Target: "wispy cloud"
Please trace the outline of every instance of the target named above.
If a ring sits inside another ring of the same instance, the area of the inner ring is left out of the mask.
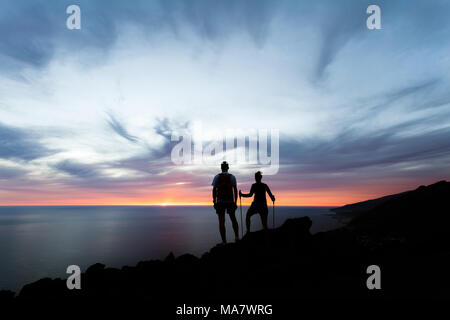
[[[326,15],[321,21],[322,36],[314,75],[314,80],[319,81],[325,76],[327,67],[332,63],[338,53],[346,44],[353,37],[364,30],[362,27],[364,20],[365,7],[363,3],[359,3],[343,1],[335,5],[329,4],[329,8],[324,10]]]
[[[200,0],[190,1],[170,0],[134,1],[132,5],[120,0],[110,0],[107,5],[100,1],[81,0],[76,3],[81,7],[84,21],[82,29],[74,33],[65,28],[65,10],[73,1],[41,0],[31,2],[19,2],[11,0],[3,0],[0,18],[0,68],[4,71],[10,71],[12,76],[26,65],[41,69],[48,64],[58,49],[69,52],[83,48],[90,49],[94,48],[107,52],[117,41],[121,27],[125,25],[135,25],[151,36],[166,30],[179,37],[189,28],[198,36],[209,41],[221,41],[230,34],[245,30],[257,46],[263,45],[268,32],[270,22],[278,2],[265,0],[257,1],[253,0],[207,1]]]
[[[129,141],[130,142],[135,143],[139,142],[139,139],[135,136],[130,134],[122,123],[114,117],[111,113],[108,113],[108,117],[107,122],[111,129],[120,136]]]
[[[0,180],[5,179],[16,179],[20,177],[23,177],[27,172],[28,171],[18,168],[16,168],[8,166],[1,166],[0,164]]]
[[[392,126],[380,131],[374,131],[363,134],[353,129],[346,129],[331,139],[306,139],[302,141],[286,138],[282,140],[280,147],[280,157],[286,165],[293,164],[297,169],[299,174],[304,173],[335,173],[356,170],[362,168],[369,170],[373,167],[382,167],[394,164],[408,166],[408,163],[422,161],[425,165],[427,160],[431,158],[446,157],[450,154],[450,127],[422,132],[412,135],[404,135],[404,132],[418,125],[424,125],[424,121],[412,121],[408,123]]]
[[[53,150],[41,143],[37,134],[31,130],[29,130],[7,125],[0,123],[0,158],[22,160],[28,161],[48,156],[58,152]]]
[[[75,177],[79,178],[83,178],[94,179],[98,177],[98,175],[97,171],[93,165],[84,164],[80,163],[70,160],[65,160],[54,164],[54,168],[60,171]]]

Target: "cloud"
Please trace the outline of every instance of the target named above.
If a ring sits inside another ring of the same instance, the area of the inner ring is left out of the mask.
[[[134,181],[137,182],[151,178],[153,180],[158,176],[166,175],[173,170],[173,164],[170,157],[172,147],[176,142],[171,141],[172,132],[179,132],[187,129],[189,123],[178,122],[169,118],[157,119],[154,127],[154,131],[158,136],[162,137],[162,143],[150,146],[143,140],[130,135],[124,127],[117,119],[110,115],[109,124],[117,134],[131,142],[135,143],[139,142],[142,147],[141,152],[132,156],[113,161],[105,161],[89,164],[69,159],[64,160],[51,165],[52,168],[71,176],[73,178],[63,178],[59,180],[65,183],[91,188],[98,188],[113,189],[120,185]],[[111,177],[104,173],[109,170],[126,172],[119,177]]]
[[[82,178],[94,179],[94,178],[98,177],[98,175],[97,171],[93,165],[84,164],[80,163],[70,160],[65,160],[57,163],[53,165],[54,168],[60,171],[75,177]]]
[[[351,106],[349,110],[357,111],[354,115],[348,112],[338,121],[340,129],[331,137],[311,136],[300,139],[283,135],[280,142],[280,158],[281,166],[292,173],[305,174],[316,176],[360,172],[359,175],[374,178],[384,170],[384,174],[393,177],[397,174],[402,175],[404,169],[413,166],[417,169],[407,172],[412,176],[420,176],[425,171],[432,175],[442,174],[442,165],[448,166],[450,155],[450,108],[433,109],[450,104],[447,87],[439,77],[431,80],[425,80],[394,90],[389,90],[385,93],[369,99],[361,104]],[[434,163],[437,158],[442,160],[441,166]],[[361,170],[365,170],[366,174],[361,174]]]
[[[27,172],[28,171],[18,168],[17,168],[6,166],[0,166],[0,180],[5,179],[16,179],[20,177],[23,177]]]
[[[410,162],[425,162],[429,159],[442,157],[444,158],[450,155],[450,127],[430,131],[409,136],[402,136],[400,128],[405,129],[424,123],[413,121],[409,124],[404,124],[365,134],[349,129],[343,131],[332,139],[327,140],[321,139],[310,139],[302,141],[291,139],[285,137],[280,144],[280,161],[282,165],[294,165],[300,173],[335,173],[345,171],[350,171],[362,168],[373,170],[369,167],[381,167],[393,165],[404,165]]]
[[[108,117],[107,122],[111,129],[120,136],[129,141],[133,143],[136,143],[140,141],[137,137],[130,134],[121,122],[116,119],[112,114],[108,113]]]
[[[160,147],[152,149],[152,156],[155,158],[163,158],[168,157],[171,153],[172,147],[178,142],[172,142],[171,139],[173,133],[178,132],[182,132],[186,131],[189,125],[189,122],[178,122],[174,120],[170,120],[168,117],[160,119],[160,118],[156,119],[156,124],[154,127],[155,133],[163,138],[163,143]]]
[[[0,53],[5,56],[35,67],[40,67],[48,63],[54,50],[54,43],[52,43],[52,39],[58,26],[52,18],[48,11],[38,3],[24,7],[13,6],[10,2],[2,3],[2,10],[4,15],[0,19]],[[9,14],[4,14],[7,10]]]
[[[388,107],[392,104],[406,97],[416,97],[415,95],[427,93],[434,89],[440,84],[442,83],[442,79],[435,78],[430,80],[426,80],[395,90],[384,95],[382,103],[376,105],[372,109],[384,109]],[[428,103],[421,108],[428,107],[432,107],[432,104]]]
[[[450,102],[450,96],[446,92],[448,91],[442,79],[438,78],[428,80],[424,80],[399,88],[400,89],[389,90],[385,93],[380,94],[364,99],[363,103],[353,106],[354,111],[355,110],[363,111],[359,118],[353,118],[354,123],[362,122],[369,117],[373,117],[384,112],[388,111],[396,106],[400,106],[406,108],[411,112],[419,110],[421,111],[438,107],[446,104]],[[421,119],[418,121],[424,121],[427,119]],[[348,119],[352,118],[348,115]],[[438,118],[434,120],[439,120]]]
[[[263,46],[269,31],[270,23],[277,10],[277,2],[265,0],[252,0],[242,1],[238,0],[220,1],[207,1],[201,0],[185,1],[181,0],[175,1],[167,1],[161,0],[160,2],[166,17],[171,24],[174,30],[179,30],[183,28],[183,24],[186,23],[202,38],[211,41],[215,41],[219,39],[224,39],[232,33],[241,32],[247,32],[255,44],[259,47]]]
[[[158,136],[162,138],[162,142],[158,144],[152,143],[153,144],[144,143],[145,147],[142,152],[136,155],[116,161],[107,165],[113,168],[128,169],[152,175],[166,173],[172,169],[173,163],[170,158],[171,152],[173,147],[177,142],[171,141],[172,133],[179,132],[185,132],[189,126],[189,122],[181,122],[167,118],[157,118],[153,129]]]
[[[263,45],[267,35],[271,19],[277,6],[275,1],[263,0],[247,0],[211,1],[197,0],[189,1],[173,0],[133,1],[132,5],[121,0],[110,0],[106,5],[103,1],[81,0],[75,3],[81,7],[82,21],[82,30],[68,30],[64,24],[68,16],[65,11],[68,6],[74,4],[73,1],[44,0],[22,3],[11,0],[4,0],[0,6],[2,13],[0,17],[0,68],[6,71],[10,71],[11,75],[27,66],[41,68],[47,65],[58,50],[65,52],[84,49],[97,49],[106,53],[115,43],[123,27],[133,25],[151,37],[162,32],[169,31],[178,38],[189,29],[205,41],[221,41],[232,33],[241,33],[244,29],[257,46]]]
[[[317,58],[314,75],[314,80],[318,81],[323,79],[327,68],[333,61],[341,49],[355,36],[360,32],[364,30],[365,12],[365,6],[361,3],[359,3],[344,1],[338,3],[329,3],[328,10],[323,10],[325,13],[325,17],[321,19],[321,42]]]
[[[37,135],[32,130],[28,130],[7,125],[0,123],[0,158],[22,160],[29,161],[44,157],[57,153],[57,151],[49,148],[39,141],[39,135]]]

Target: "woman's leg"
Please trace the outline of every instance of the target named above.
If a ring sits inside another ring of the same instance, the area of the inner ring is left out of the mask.
[[[262,225],[264,230],[268,230],[267,222],[268,218],[268,215],[266,214],[261,213],[261,215],[260,213]]]
[[[249,206],[251,207],[247,210],[246,219],[246,233],[249,233],[250,231],[250,227],[251,223],[250,220],[251,216],[255,214],[256,213],[254,208],[253,206]]]
[[[260,213],[262,225],[264,230],[268,230],[267,222],[268,218],[268,209],[266,205],[265,207],[261,208]]]

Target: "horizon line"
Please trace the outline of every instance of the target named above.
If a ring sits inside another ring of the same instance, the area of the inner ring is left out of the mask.
[[[207,206],[214,207],[210,204],[182,203],[181,204],[173,203],[160,203],[158,204],[18,204],[0,205],[0,207],[121,207],[135,207],[139,206],[146,207],[144,206],[161,207],[209,207]],[[309,205],[301,204],[303,205],[295,204],[282,204],[280,205],[276,204],[276,207],[340,207],[343,205]],[[242,206],[248,207],[251,204],[242,204]],[[268,204],[268,208],[272,205]]]

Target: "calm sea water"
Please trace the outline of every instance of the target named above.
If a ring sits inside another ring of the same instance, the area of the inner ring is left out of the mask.
[[[162,259],[171,251],[176,255],[191,253],[199,256],[220,241],[217,217],[211,207],[167,207],[145,206],[65,206],[63,207],[0,207],[0,289],[8,289],[18,292],[24,284],[35,281],[43,277],[65,277],[65,271],[68,265],[77,264],[84,270],[89,266],[97,262],[103,263],[110,267],[120,267],[124,265],[134,265],[141,260]],[[325,231],[341,226],[340,222],[333,216],[328,207],[276,207],[276,227],[288,218],[293,217],[309,216],[313,222],[311,232]],[[253,216],[252,221],[252,231],[261,229],[260,216]],[[227,232],[229,241],[234,239],[230,222],[227,217]],[[272,225],[272,209],[269,220]],[[236,215],[240,221],[239,210]],[[246,208],[242,210],[245,215]]]

